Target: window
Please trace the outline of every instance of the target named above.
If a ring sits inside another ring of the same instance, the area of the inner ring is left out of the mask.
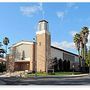
[[[41,42],[39,42],[39,46],[41,46]]]
[[[23,49],[22,54],[22,58],[20,59],[25,60],[25,51]]]

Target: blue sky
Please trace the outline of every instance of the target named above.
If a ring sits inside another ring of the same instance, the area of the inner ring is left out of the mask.
[[[84,26],[90,27],[90,13],[89,11],[90,7],[90,3],[0,3],[0,39],[1,43],[2,41],[5,36],[9,37],[10,41],[9,47],[10,46],[15,43],[22,40],[27,40],[32,41],[36,34],[38,22],[39,20],[43,19],[43,15],[45,20],[46,19],[49,23],[49,30],[51,34],[51,39],[52,45],[57,46],[64,49],[72,52],[77,53],[77,52],[74,46],[73,41],[73,36],[76,32],[80,32],[81,28]],[[88,46],[90,43],[90,34],[89,37],[89,41]]]

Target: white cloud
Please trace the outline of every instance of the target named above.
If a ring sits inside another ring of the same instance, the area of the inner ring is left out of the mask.
[[[77,33],[79,32],[75,31],[70,31],[70,34],[73,36]]]
[[[45,12],[43,8],[43,4],[41,3],[39,3],[39,6],[42,14],[42,18],[44,18],[44,16]]]
[[[37,13],[41,11],[42,13],[43,9],[42,3],[37,4],[39,5],[26,6],[22,6],[20,7],[20,11],[21,11],[23,15],[30,16],[32,16]]]
[[[61,48],[65,50],[70,49],[75,49],[75,44],[73,42],[63,41],[62,42],[58,43],[60,42],[52,42],[52,44],[53,46]]]
[[[67,8],[71,8],[76,4],[74,3],[68,3],[66,4]]]
[[[68,8],[72,8],[70,9],[74,8],[72,9],[78,9],[80,7],[75,4],[77,3],[67,3],[66,6]]]
[[[73,7],[76,9],[77,9],[80,7],[78,6]]]
[[[67,3],[66,5],[66,9],[64,11],[60,11],[56,12],[58,19],[59,17],[62,21],[63,20],[65,16],[69,13],[70,9],[78,9],[80,7],[78,6],[74,3]]]
[[[60,18],[62,21],[65,15],[65,12],[56,12],[56,13],[59,19]]]
[[[39,6],[40,10],[43,10],[43,4],[41,3],[39,3]]]

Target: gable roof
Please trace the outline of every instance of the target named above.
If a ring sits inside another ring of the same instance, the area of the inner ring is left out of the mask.
[[[62,49],[54,46],[51,46],[51,48],[52,48],[65,52],[73,55],[78,56],[78,55],[68,51]]]
[[[23,44],[34,44],[34,42],[33,41],[29,41],[23,40],[21,41],[20,41],[14,44],[10,47],[9,48],[17,46]]]

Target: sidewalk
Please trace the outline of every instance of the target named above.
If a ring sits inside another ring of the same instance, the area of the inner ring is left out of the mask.
[[[72,77],[79,77],[88,76],[90,74],[81,74],[75,75],[71,74],[73,75],[63,75],[57,76],[59,75],[53,75],[41,76],[32,76],[28,78],[58,78],[61,77],[59,78],[63,77],[67,77],[65,78]],[[9,77],[13,76],[16,77],[20,77],[20,73],[22,72],[15,72],[13,73],[8,73],[2,74],[4,73],[1,74],[0,72],[0,77]]]
[[[25,72],[21,71],[19,72],[7,73],[0,73],[0,77],[9,77],[13,76],[16,77],[20,77],[21,74]]]

